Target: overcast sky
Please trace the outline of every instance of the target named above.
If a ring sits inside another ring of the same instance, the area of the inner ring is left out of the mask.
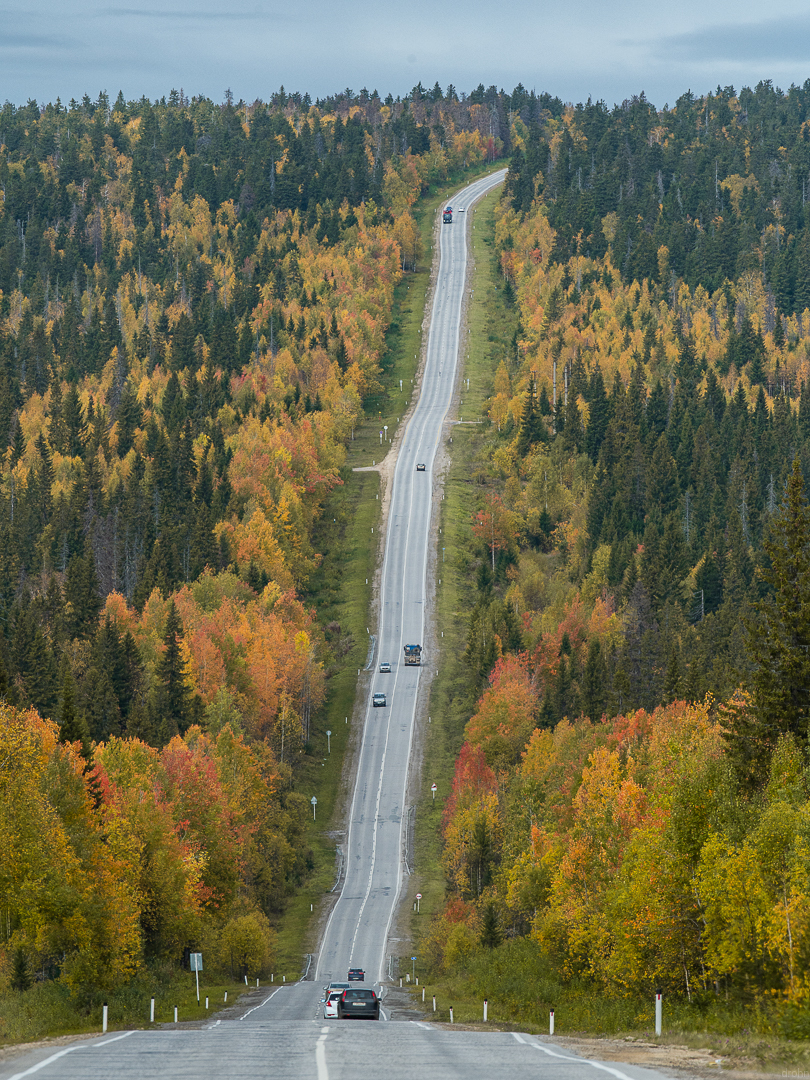
[[[603,98],[609,106],[643,90],[656,105],[671,104],[688,88],[698,95],[721,85],[752,86],[764,78],[785,89],[810,77],[810,12],[806,3],[778,0],[768,5],[741,0],[733,5],[712,0],[687,0],[664,4],[649,0],[582,0],[577,4],[532,0],[513,0],[509,3],[450,4],[445,0],[409,0],[400,3],[258,0],[120,0],[97,4],[66,0],[27,0],[25,5],[0,7],[0,99],[22,104],[31,97],[42,102],[107,92],[114,98],[121,89],[127,99],[162,96],[175,88],[221,101],[229,87],[237,100],[267,99],[280,86],[320,97],[349,87],[402,95],[418,82],[469,91],[481,82],[511,91],[517,83],[575,102]]]

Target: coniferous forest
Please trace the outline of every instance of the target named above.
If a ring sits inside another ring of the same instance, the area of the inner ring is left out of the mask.
[[[370,395],[378,393],[395,286],[414,269],[422,244],[411,209],[424,191],[508,151],[508,97],[482,87],[470,95],[419,86],[402,100],[363,91],[320,101],[280,92],[267,103],[187,99],[181,91],[157,102],[99,99],[0,108],[0,671],[2,960],[0,978],[14,988],[57,977],[84,1001],[141,973],[145,962],[173,960],[204,943],[210,964],[259,972],[272,962],[274,920],[312,868],[305,827],[311,807],[295,785],[341,652],[306,595],[322,556],[313,535],[326,498],[340,483],[346,445]]]
[[[478,688],[444,814],[444,864],[451,896],[422,943],[423,961],[436,976],[471,979],[483,993],[494,964],[515,1016],[534,1015],[533,987],[560,980],[628,1001],[663,987],[704,1018],[718,1003],[756,1005],[762,1029],[806,1036],[810,942],[810,862],[808,856],[810,577],[808,573],[810,432],[810,83],[784,93],[763,82],[755,90],[726,88],[658,110],[641,95],[612,109],[597,103],[512,113],[512,157],[495,224],[501,302],[514,330],[493,374],[489,431],[481,441],[480,509],[470,525],[474,555],[463,564],[475,597],[464,664]]]
[[[117,985],[203,941],[208,955],[272,956],[273,921],[308,874],[307,801],[294,784],[341,652],[307,593],[323,557],[316,528],[369,399],[380,393],[396,288],[422,254],[414,207],[427,190],[485,162],[508,157],[509,170],[494,221],[500,305],[510,338],[496,357],[475,482],[481,495],[460,569],[467,579],[464,731],[442,829],[447,902],[423,935],[420,958],[433,977],[465,980],[502,970],[515,1017],[535,1008],[541,978],[631,1002],[660,986],[704,1018],[729,1003],[769,1030],[807,1035],[810,945],[810,699],[810,506],[810,84],[784,92],[764,83],[655,106],[641,96],[610,109],[600,102],[574,105],[523,90],[416,88],[398,100],[364,90],[318,101],[280,91],[267,104],[185,98],[6,105],[0,114],[0,705],[3,929],[0,980],[19,991],[36,971],[83,996]]]

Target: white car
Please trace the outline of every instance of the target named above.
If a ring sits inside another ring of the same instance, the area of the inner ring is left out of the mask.
[[[341,988],[337,990],[330,990],[327,998],[321,1000],[324,1006],[323,1015],[324,1019],[337,1018],[337,1005],[343,991]]]

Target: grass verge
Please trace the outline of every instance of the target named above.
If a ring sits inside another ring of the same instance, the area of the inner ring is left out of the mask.
[[[197,1002],[195,976],[187,972],[180,974],[163,967],[134,980],[125,986],[103,995],[99,994],[91,1001],[78,1000],[65,985],[58,982],[37,983],[25,992],[10,994],[3,998],[0,1022],[0,1045],[16,1044],[71,1034],[100,1033],[102,1029],[102,1007],[105,1000],[108,1005],[108,1026],[110,1030],[150,1027],[150,997],[155,996],[155,1025],[174,1022],[174,1008],[178,1008],[178,1022],[184,1022],[205,1019],[224,1007],[236,1002],[249,989],[243,984],[220,976],[201,973],[199,1006]]]

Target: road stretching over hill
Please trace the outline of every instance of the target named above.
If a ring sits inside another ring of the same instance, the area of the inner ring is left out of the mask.
[[[282,1077],[286,1080],[354,1080],[357,1076],[400,1077],[405,1073],[435,1080],[482,1079],[507,1073],[514,1078],[565,1075],[567,1080],[590,1080],[605,1071],[618,1080],[651,1080],[659,1075],[634,1066],[613,1067],[583,1060],[525,1034],[448,1031],[423,1023],[360,1024],[322,1020],[319,1000],[326,981],[345,981],[349,967],[365,968],[366,984],[386,982],[388,962],[387,938],[401,890],[403,870],[403,814],[421,668],[403,665],[404,644],[424,642],[428,554],[436,538],[430,535],[434,459],[447,422],[457,372],[467,256],[466,212],[476,200],[504,180],[504,169],[463,188],[454,199],[454,222],[440,229],[440,255],[420,397],[403,436],[393,479],[381,586],[379,640],[350,815],[344,886],[329,919],[315,967],[315,979],[275,988],[238,1019],[225,1019],[192,1029],[116,1032],[102,1038],[55,1049],[40,1048],[0,1064],[0,1080],[38,1075],[44,1080],[151,1080]],[[386,708],[372,708],[371,694],[386,693]],[[436,658],[425,653],[422,663],[435,671]],[[391,674],[379,673],[379,661],[391,662]]]

